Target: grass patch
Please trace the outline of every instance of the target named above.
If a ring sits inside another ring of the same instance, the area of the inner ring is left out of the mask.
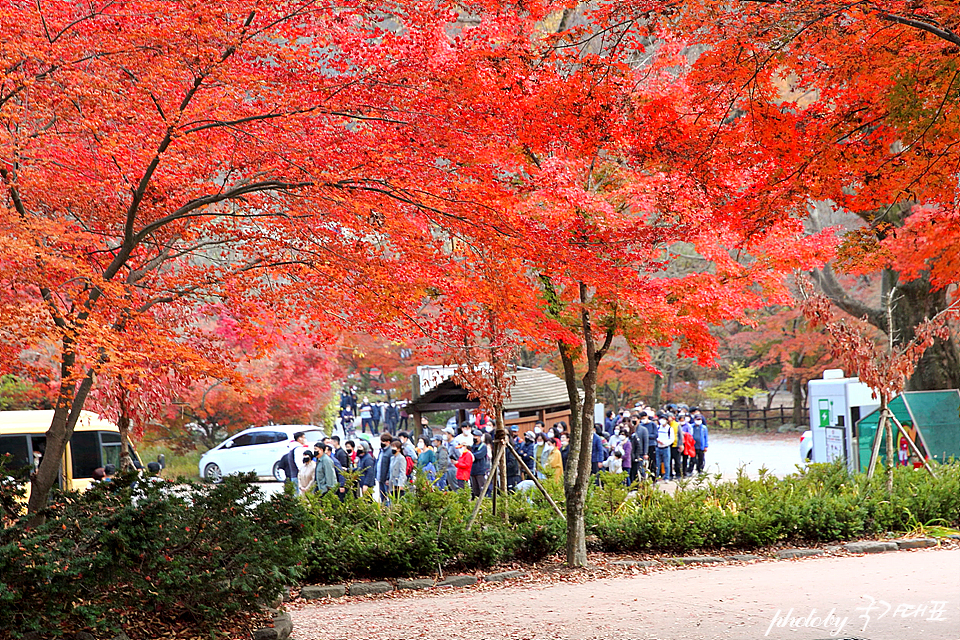
[[[198,465],[203,452],[197,450],[184,454],[175,453],[172,449],[162,445],[153,444],[139,449],[138,452],[144,465],[151,461],[156,461],[159,455],[164,455],[166,467],[163,472],[163,476],[170,479],[182,477],[186,479],[195,480],[200,480]]]

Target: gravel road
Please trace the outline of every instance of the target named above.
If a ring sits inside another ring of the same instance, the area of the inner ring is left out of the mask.
[[[811,558],[797,560],[636,571],[636,575],[571,583],[483,585],[463,589],[377,596],[294,606],[295,640],[398,640],[592,639],[603,640],[745,640],[749,639],[800,640],[851,638],[870,640],[960,640],[960,551],[931,549],[876,555]]]

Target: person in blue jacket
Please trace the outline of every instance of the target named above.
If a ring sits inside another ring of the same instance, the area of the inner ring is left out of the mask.
[[[603,426],[604,425],[596,424],[592,442],[591,465],[591,474],[595,475],[598,473],[600,465],[606,458],[606,451],[603,444],[603,440],[597,431],[602,430]]]
[[[696,469],[698,474],[702,473],[704,468],[705,454],[708,448],[708,431],[707,426],[701,415],[695,413],[694,417],[693,432],[695,451],[695,461]]]
[[[480,497],[489,469],[489,459],[487,446],[483,439],[483,433],[478,429],[473,429],[472,432],[474,443],[470,450],[474,457],[474,461],[471,470],[470,482],[472,497],[475,498]]]

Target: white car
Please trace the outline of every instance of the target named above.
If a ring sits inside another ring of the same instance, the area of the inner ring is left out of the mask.
[[[199,471],[201,478],[216,483],[221,482],[224,476],[229,474],[252,472],[261,477],[273,477],[279,480],[284,480],[284,472],[277,467],[277,462],[295,445],[294,434],[298,432],[304,432],[309,446],[327,437],[322,430],[312,425],[273,425],[261,427],[253,427],[237,433],[203,455],[199,462]]]
[[[813,446],[812,431],[807,429],[802,435],[800,441],[800,456],[803,463],[812,462],[812,450]]]

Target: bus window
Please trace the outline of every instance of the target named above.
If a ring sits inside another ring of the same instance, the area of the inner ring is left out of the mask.
[[[12,435],[10,436],[0,436],[0,456],[6,454],[10,455],[8,466],[8,470],[13,471],[25,470],[28,475],[32,468],[32,456],[30,452],[27,435]]]
[[[30,440],[30,449],[32,453],[31,457],[32,469],[35,470],[39,467],[40,461],[45,453],[46,449],[46,439],[45,435],[32,434],[29,436]]]
[[[74,433],[70,440],[73,478],[91,478],[95,469],[102,466],[100,458],[100,447],[97,431],[80,431]]]
[[[120,464],[121,439],[119,434],[108,432],[98,432],[101,439],[101,444],[102,466],[109,464],[114,464],[119,470]]]

